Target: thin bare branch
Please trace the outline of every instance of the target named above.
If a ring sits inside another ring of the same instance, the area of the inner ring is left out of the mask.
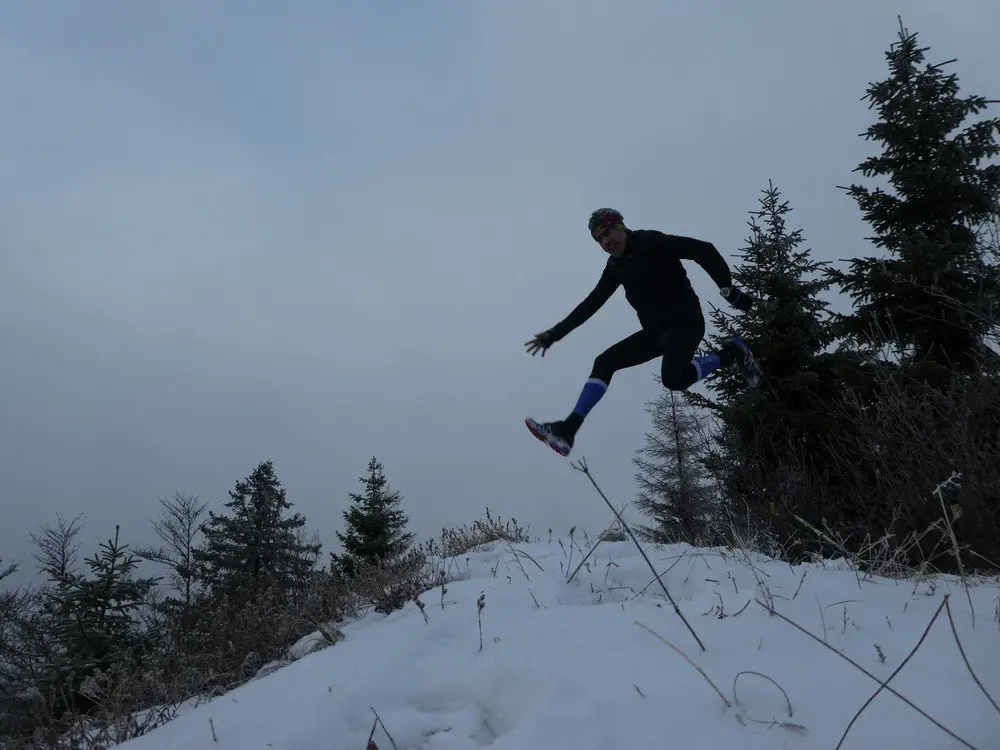
[[[891,674],[859,709],[845,729],[835,749],[840,750],[850,730],[867,706],[871,704],[882,690],[886,688],[889,682],[899,673],[912,657],[923,643],[943,608],[947,607],[948,599],[948,595],[945,595],[930,621],[928,623],[923,633],[909,653]]]
[[[686,654],[663,637],[644,624],[638,621],[634,621],[634,623],[648,632],[665,644],[677,653],[699,672],[720,697],[728,709],[731,708],[731,703],[725,695],[715,684],[703,669],[692,661]]]
[[[657,578],[668,600],[671,604],[675,612],[681,619],[698,644],[702,651],[706,650],[701,640],[681,611],[654,567],[640,543],[632,531],[630,526],[624,521],[593,478],[584,458],[572,466],[573,468],[585,474],[594,486],[602,498],[618,519],[622,526],[631,538],[653,573]]]
[[[945,598],[945,605],[948,618],[955,641],[967,669],[975,682],[994,708],[1000,713],[1000,706],[993,698],[986,689],[973,670],[959,638],[953,618],[947,596]]]
[[[918,707],[914,703],[878,678],[845,654],[833,647],[787,617],[758,599],[754,600],[765,610],[783,620],[845,660],[861,672],[876,682],[912,708],[950,736],[972,750],[976,750],[975,746],[963,739]]]

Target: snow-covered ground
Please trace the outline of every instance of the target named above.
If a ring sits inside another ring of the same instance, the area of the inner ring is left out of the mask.
[[[1000,714],[983,690],[1000,702],[1000,585],[983,581],[971,589],[975,623],[963,585],[952,578],[929,581],[861,580],[845,563],[801,566],[683,546],[647,547],[647,553],[698,639],[678,615],[631,542],[602,543],[570,584],[565,581],[584,553],[566,538],[521,545],[495,544],[452,561],[450,572],[466,578],[423,594],[424,613],[413,603],[387,617],[373,614],[342,627],[346,639],[187,712],[153,732],[120,746],[129,750],[251,750],[364,750],[378,715],[373,740],[379,750],[460,750],[488,747],[497,750],[606,750],[610,748],[835,749],[853,718],[880,685],[843,658],[848,656],[881,681],[889,677],[917,644],[936,612],[940,612],[925,640],[888,686],[961,738],[959,742],[886,688],[862,711],[840,746],[843,750],[1000,748]],[[983,688],[978,686],[964,662],[943,603],[945,595],[963,650]],[[816,636],[816,640],[753,600],[772,601],[776,611]]]

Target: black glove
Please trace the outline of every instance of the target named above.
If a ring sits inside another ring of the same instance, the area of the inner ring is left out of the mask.
[[[752,295],[733,286],[720,289],[720,294],[735,308],[744,312],[749,310],[756,301]]]
[[[525,344],[529,352],[533,357],[541,348],[543,358],[548,348],[557,340],[549,331],[543,331]]]

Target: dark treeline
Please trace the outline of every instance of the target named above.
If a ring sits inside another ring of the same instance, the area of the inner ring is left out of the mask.
[[[636,459],[643,508],[656,520],[646,534],[658,540],[724,543],[736,532],[756,539],[768,552],[796,562],[814,555],[844,555],[882,571],[923,569],[950,572],[994,567],[1000,559],[1000,386],[997,347],[1000,324],[1000,166],[989,163],[998,152],[999,119],[981,116],[990,103],[980,95],[962,95],[952,63],[928,63],[927,52],[900,24],[898,40],[889,47],[887,78],[868,87],[866,99],[877,118],[864,135],[877,151],[854,169],[861,181],[844,188],[871,229],[871,254],[831,264],[812,259],[803,230],[790,225],[791,206],[778,187],[768,181],[749,217],[750,231],[733,279],[762,300],[755,310],[736,318],[717,310],[713,316],[719,340],[736,332],[746,339],[765,366],[767,385],[749,393],[739,376],[726,372],[706,383],[707,393],[667,394],[649,406],[655,423]],[[829,303],[838,295],[851,302],[849,314],[834,314]]]
[[[133,550],[115,531],[90,557],[79,558],[80,519],[60,520],[31,535],[40,584],[0,595],[0,748],[73,747],[86,734],[92,747],[103,747],[144,732],[170,718],[184,700],[208,698],[254,677],[264,666],[287,659],[287,649],[303,636],[320,630],[329,645],[337,641],[337,623],[368,608],[388,614],[443,579],[439,544],[433,540],[417,546],[402,507],[403,495],[390,487],[382,463],[373,456],[344,516],[343,550],[324,561],[316,533],[306,532],[306,519],[294,511],[271,461],[262,462],[245,478],[236,482],[218,513],[197,498],[181,493],[160,501],[160,515],[151,524],[159,544]],[[471,545],[511,529],[480,526],[460,541]],[[0,579],[11,575],[17,565],[0,566]],[[139,566],[157,569],[155,577],[140,576]],[[132,714],[151,706],[157,709],[140,719]],[[455,534],[444,539],[453,548]]]

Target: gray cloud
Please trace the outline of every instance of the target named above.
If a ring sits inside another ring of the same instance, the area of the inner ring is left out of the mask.
[[[873,117],[860,99],[868,82],[885,76],[883,53],[895,34],[895,4],[876,2],[817,7],[773,2],[719,12],[700,3],[437,5],[433,14],[363,15],[309,2],[292,10],[249,4],[239,17],[190,2],[159,9],[116,3],[86,12],[28,5],[0,33],[0,93],[7,104],[0,135],[8,147],[0,173],[0,347],[0,468],[5,479],[0,556],[26,558],[28,530],[82,511],[89,523],[85,544],[107,537],[119,521],[126,539],[143,545],[158,497],[184,490],[220,506],[232,484],[271,457],[294,502],[328,543],[369,456],[379,455],[421,534],[478,517],[485,506],[543,530],[578,525],[598,531],[609,514],[584,480],[525,433],[522,417],[558,418],[570,411],[595,355],[636,328],[635,318],[620,296],[541,360],[524,356],[522,342],[565,315],[594,284],[605,259],[585,233],[586,214],[599,205],[620,206],[630,223],[710,239],[735,263],[748,212],[770,177],[784,190],[817,257],[835,259],[866,251],[867,228],[841,190],[871,146],[857,136]],[[635,493],[630,459],[649,425],[643,406],[657,395],[653,365],[621,373],[582,431],[579,448],[614,501]],[[987,93],[999,59],[987,31],[1000,13],[990,2],[907,3],[905,19],[939,60],[955,57],[965,91]],[[704,272],[688,270],[705,302],[719,300]]]

